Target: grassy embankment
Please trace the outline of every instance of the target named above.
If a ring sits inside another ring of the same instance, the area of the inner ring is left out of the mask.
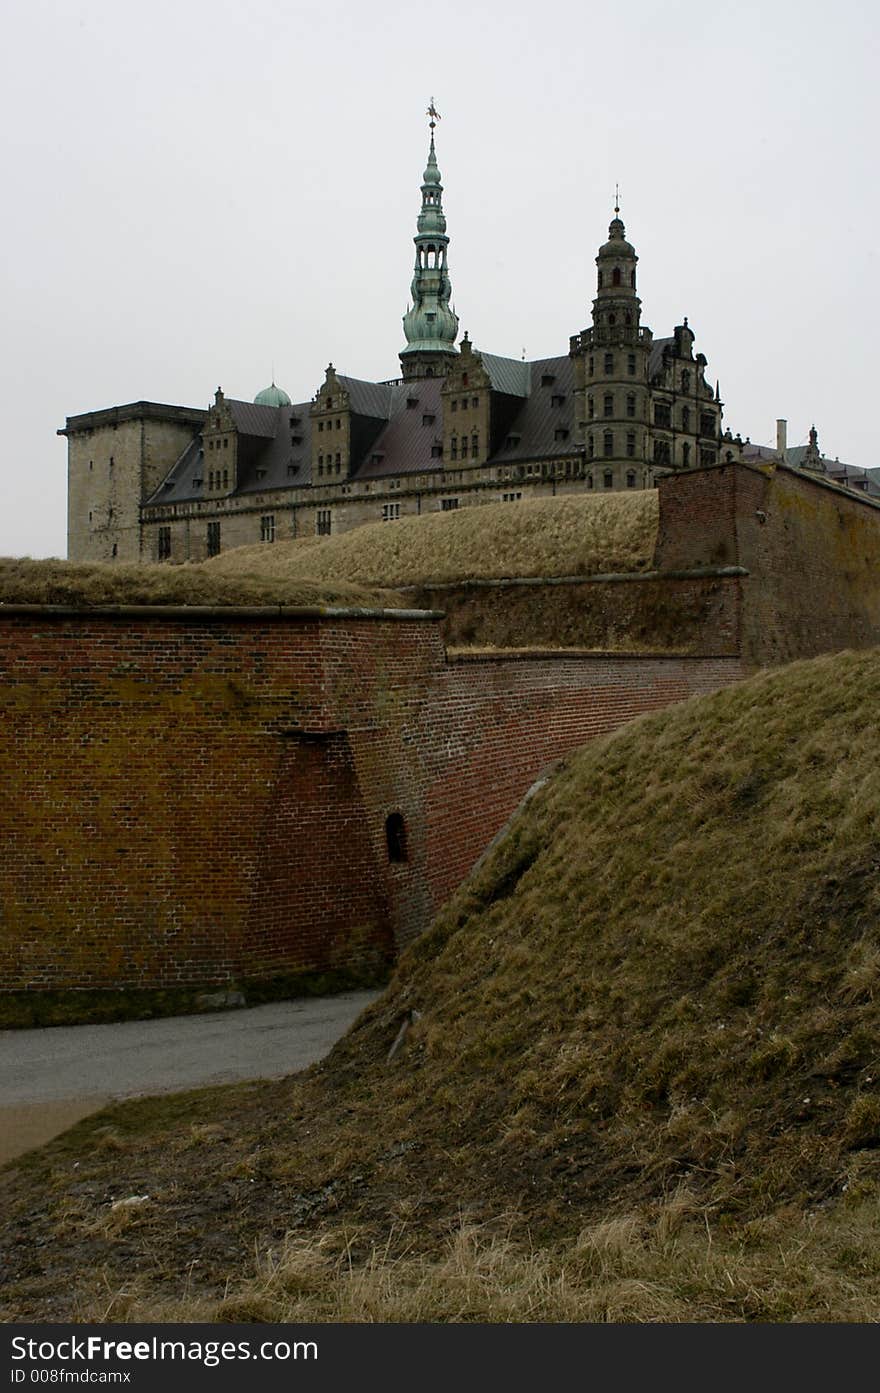
[[[877,1320],[880,1316],[880,919],[880,753],[870,718],[880,686],[878,651],[800,663],[634,723],[578,752],[526,807],[502,842],[403,959],[388,990],[322,1064],[291,1080],[116,1105],[5,1172],[0,1237],[6,1256],[5,1318],[300,1320]],[[411,1011],[420,1013],[391,1061],[389,1047]],[[149,1194],[144,1204],[113,1208],[115,1200]]]

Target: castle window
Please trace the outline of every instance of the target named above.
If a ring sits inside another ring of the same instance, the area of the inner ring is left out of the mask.
[[[221,549],[221,534],[219,522],[209,522],[207,526],[207,554],[209,558],[218,555]]]
[[[295,462],[290,462],[287,467],[287,475],[290,477],[295,476],[299,471],[299,464]]]
[[[341,420],[337,419],[335,423],[337,431],[341,428]]]
[[[393,863],[404,863],[408,861],[406,829],[404,818],[399,812],[394,812],[387,817],[385,826],[387,853],[389,861]]]
[[[383,504],[382,511],[382,521],[386,522],[399,519],[400,515],[400,502]]]
[[[626,449],[627,457],[631,458],[635,457],[636,441],[636,437],[634,432],[628,432],[626,438]]]
[[[592,473],[587,474],[587,485],[588,489],[593,489],[594,485],[594,481]]]
[[[228,444],[229,444],[228,438],[224,438],[223,441],[223,449],[228,448]]]
[[[522,492],[510,492],[502,494],[502,502],[506,503],[510,503],[522,500]]]
[[[629,327],[632,323],[632,314],[628,310],[625,314],[625,324]]]
[[[324,421],[319,419],[318,426],[318,431],[323,433],[324,427]]]
[[[409,410],[415,409],[419,403],[419,399],[414,397],[409,397],[406,401],[406,408]]]
[[[613,417],[613,394],[605,394],[603,401],[603,413],[605,417]]]
[[[341,454],[337,453],[335,457],[335,469],[337,474],[341,472]]]
[[[332,397],[327,397],[325,404],[327,410],[332,410],[334,402]]]
[[[554,441],[564,441],[568,439],[569,433],[568,428],[561,427],[554,430]]]
[[[453,461],[457,460],[458,456],[458,446],[457,437],[452,437],[450,445],[450,459]]]
[[[465,387],[469,386],[468,379],[468,373],[464,372],[462,375],[462,386]],[[466,402],[462,404],[466,406]]]
[[[612,284],[618,287],[621,283],[621,271],[619,267],[614,267],[612,274]]]
[[[114,457],[111,455],[109,459],[109,468],[112,470],[114,466]]]
[[[451,399],[451,411],[456,412],[458,409],[458,399]]]
[[[636,487],[636,476],[634,471],[631,470],[626,473],[626,482],[627,488],[632,489]]]
[[[93,472],[93,460],[89,460],[89,470]]]
[[[608,322],[609,326],[614,327],[616,324],[616,315],[612,313],[608,315]]]
[[[670,446],[668,441],[660,440],[654,440],[654,463],[658,465],[669,465],[670,461]]]
[[[594,399],[591,394],[588,398],[588,418],[593,420],[594,416]]]
[[[690,450],[691,448],[689,443],[685,442],[682,447],[682,464],[685,468],[689,466],[690,456]]]
[[[208,487],[209,491],[213,491],[214,487],[214,472],[215,471],[211,470],[208,477],[209,479]]]
[[[671,409],[669,403],[655,402],[654,415],[654,423],[658,426],[667,428],[671,427]]]
[[[612,353],[606,353],[604,356],[604,370],[607,375],[614,371],[614,357]]]
[[[543,387],[552,386],[555,381],[555,374],[551,374],[547,373],[542,375],[541,380],[541,386]]]
[[[323,477],[323,456],[319,456],[318,461],[318,473],[319,477]]]
[[[442,449],[442,445],[438,444],[433,444],[431,450],[431,457],[435,459],[442,458],[443,451]]]
[[[595,452],[595,446],[594,437],[591,433],[588,438],[588,457],[593,459]]]
[[[628,369],[628,375],[636,375],[636,355],[631,352],[628,356],[628,361],[627,365]]]
[[[330,535],[331,531],[331,512],[328,508],[324,510],[318,510],[316,514],[316,535]]]
[[[551,407],[559,407],[563,405],[566,397],[562,394],[555,394],[551,396]]]
[[[275,542],[275,514],[263,515],[260,520],[261,536],[261,542]]]
[[[118,553],[118,548],[117,543],[114,542],[112,546],[112,550],[111,554],[113,558],[116,558]]]
[[[700,434],[710,436],[715,434],[715,418],[713,414],[702,414],[700,418]]]
[[[682,410],[682,429],[687,433],[690,429],[690,411],[688,407],[684,407]]]
[[[700,462],[701,466],[711,465],[716,462],[716,453],[714,450],[706,449],[700,449]]]
[[[434,424],[436,418],[434,414],[423,414],[422,421],[422,426],[429,426]]]
[[[591,354],[588,360],[588,373],[591,377],[594,373],[594,358]]]
[[[636,398],[634,394],[628,394],[626,398],[626,415],[630,418],[634,418],[636,413]]]
[[[681,390],[686,393],[690,390],[690,372],[687,370],[683,370],[681,376]]]
[[[459,509],[459,499],[455,497],[453,498],[441,498],[441,511],[451,511]]]
[[[478,434],[473,434],[471,441],[471,453],[472,457],[477,457],[479,448],[478,441]]]
[[[611,470],[606,470],[603,474],[603,484],[606,489],[611,489],[613,486],[613,474]]]
[[[505,448],[514,448],[520,444],[521,438],[520,434],[511,434],[506,437],[505,444]]]
[[[163,526],[158,528],[157,545],[157,558],[159,561],[168,560],[171,555],[171,529],[167,526]]]
[[[297,446],[302,444],[302,436],[298,434],[294,434],[292,433],[290,437],[290,441],[292,445]]]
[[[610,431],[603,434],[603,453],[606,458],[613,456],[614,451],[613,444],[613,435]]]
[[[91,523],[93,519],[93,515],[91,511],[90,511],[88,517],[89,515],[89,522]]]

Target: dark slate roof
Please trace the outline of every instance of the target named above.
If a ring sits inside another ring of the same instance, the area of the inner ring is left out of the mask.
[[[203,476],[203,454],[200,435],[196,435],[186,447],[164,480],[151,497],[147,500],[147,504],[169,504],[187,500],[200,499],[203,495],[203,487],[194,483],[196,479],[201,480]]]
[[[425,378],[388,387],[390,419],[371,447],[364,462],[353,476],[359,480],[377,478],[390,475],[404,475],[441,469],[444,461],[432,458],[431,451],[433,445],[442,443],[441,390],[444,384],[442,378]],[[433,422],[425,423],[425,416],[434,416]],[[407,406],[408,401],[416,402],[414,406]]]
[[[662,370],[665,349],[674,349],[675,341],[674,336],[653,340],[648,361],[648,377],[649,383]]]
[[[281,407],[265,407],[233,399],[226,399],[242,437],[257,444],[241,467],[237,493],[246,494],[279,488],[300,486],[311,482],[310,432],[309,402]],[[204,499],[207,495],[204,483],[205,463],[200,436],[196,436],[186,447],[164,481],[147,501],[152,506]],[[293,445],[291,435],[301,436],[301,444]],[[291,465],[298,466],[295,474],[288,473]]]
[[[880,497],[880,482],[873,476],[879,471],[871,471],[822,456],[825,476],[834,482],[841,483],[867,493],[870,497]],[[785,449],[784,459],[785,463],[797,468],[802,468],[804,458],[807,454],[808,446],[799,446]]]
[[[233,399],[226,399],[239,434],[253,437],[271,438],[275,436],[278,425],[278,411],[283,410],[289,411],[290,407],[282,408],[271,407]]]
[[[493,464],[552,457],[575,450],[573,387],[574,375],[572,358],[566,356],[522,364],[529,372],[529,394],[507,430],[507,440],[502,442],[489,461]],[[556,429],[564,429],[569,432],[567,440],[555,440]],[[562,404],[553,406],[553,397],[563,396]],[[541,384],[544,378],[554,379],[547,386]]]
[[[353,413],[377,419],[388,419],[390,413],[392,386],[386,383],[377,383],[339,375],[338,379],[349,395],[350,408]]]
[[[506,358],[480,351],[480,358],[484,367],[489,375],[491,388],[495,391],[508,395],[524,397],[528,395],[530,388],[530,364],[524,361]]]
[[[275,422],[275,435],[260,447],[251,460],[239,471],[238,494],[243,495],[274,489],[303,486],[311,483],[311,423],[309,413],[311,403],[295,403],[287,406],[254,408],[270,413]],[[300,444],[292,444],[292,435],[302,439]],[[289,473],[290,467],[296,467],[296,473]]]

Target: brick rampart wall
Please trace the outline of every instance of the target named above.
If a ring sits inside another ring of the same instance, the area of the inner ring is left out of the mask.
[[[0,767],[5,795],[0,812],[0,971],[4,990],[162,988],[344,969],[372,971],[422,929],[504,823],[540,770],[583,741],[637,714],[738,678],[743,672],[737,659],[554,655],[447,663],[436,619],[273,617],[239,613],[67,614],[36,610],[0,617],[0,698],[5,712]],[[407,830],[407,860],[389,863],[385,819],[401,813]]]
[[[742,582],[740,653],[750,665],[771,665],[852,647],[859,648],[880,643],[880,506],[871,500],[800,471],[782,467],[753,467],[733,463],[667,477],[660,484],[660,517],[655,564],[664,569],[721,566],[743,567],[749,574]]]

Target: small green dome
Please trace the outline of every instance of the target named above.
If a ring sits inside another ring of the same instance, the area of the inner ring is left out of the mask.
[[[272,384],[258,392],[254,399],[255,404],[272,407],[291,406],[291,400],[287,393],[276,385],[273,380]]]

